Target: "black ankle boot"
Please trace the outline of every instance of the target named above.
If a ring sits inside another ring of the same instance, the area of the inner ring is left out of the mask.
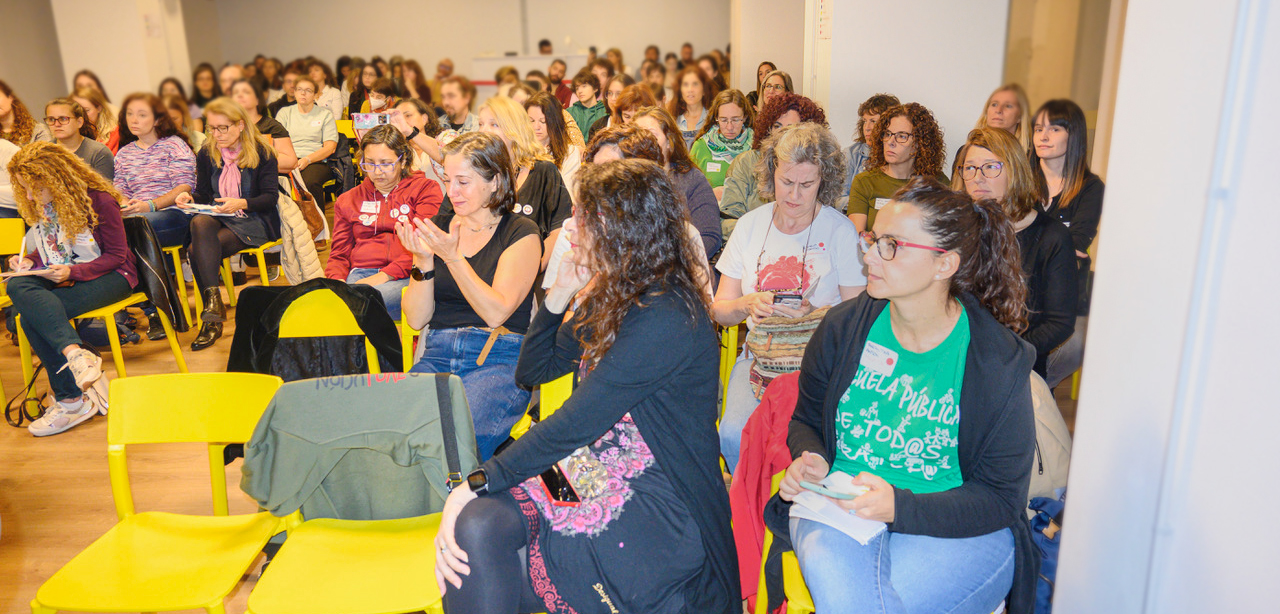
[[[222,334],[223,324],[219,323],[203,322],[196,338],[191,345],[192,351],[199,351],[207,348],[213,345]]]
[[[146,335],[149,340],[154,341],[165,339],[167,334],[163,327],[161,320],[158,315],[151,315],[148,319],[148,329]]]
[[[221,323],[226,321],[226,311],[219,288],[215,287],[204,290],[203,294],[204,310],[201,315],[201,321],[207,323]]]

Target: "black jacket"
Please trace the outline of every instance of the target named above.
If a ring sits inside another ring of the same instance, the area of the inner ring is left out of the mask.
[[[265,145],[259,144],[258,151],[260,161],[257,167],[241,169],[241,181],[240,194],[247,202],[246,217],[214,217],[245,243],[255,247],[280,238],[280,223],[277,205],[279,194],[278,165],[276,157],[270,154]],[[222,168],[215,165],[207,150],[202,147],[196,157],[196,183],[192,195],[194,202],[201,204],[217,204],[214,199],[222,197],[218,186]]]
[[[156,309],[164,312],[177,332],[186,332],[190,327],[187,321],[185,310],[174,308],[180,304],[176,287],[172,282],[173,278],[166,268],[166,257],[149,222],[143,216],[127,216],[122,219],[128,245],[134,257],[139,281],[138,289],[145,293]]]
[[[352,285],[325,278],[316,278],[295,286],[254,286],[245,288],[239,295],[236,311],[236,329],[228,358],[227,371],[273,374],[287,381],[311,378],[366,373],[368,368],[364,340],[358,337],[322,337],[279,339],[280,318],[292,302],[306,293],[320,289],[330,289],[347,304],[361,329],[377,351],[383,372],[400,371],[402,355],[397,331],[377,290],[367,285]]]
[[[1021,336],[1033,345],[1036,351],[1035,371],[1045,378],[1048,354],[1073,335],[1078,306],[1077,258],[1068,229],[1054,217],[1038,210],[1037,218],[1028,227],[1017,233],[1022,259],[1022,267],[1027,286],[1028,327]]]
[[[971,335],[962,384],[957,454],[964,484],[946,491],[922,495],[895,487],[895,520],[887,527],[893,532],[949,538],[975,537],[1010,527],[1015,546],[1015,574],[1007,604],[1011,614],[1027,614],[1034,609],[1039,557],[1025,513],[1036,439],[1029,379],[1034,353],[1027,343],[997,321],[971,294],[960,297],[969,321]],[[889,301],[873,299],[865,294],[832,308],[814,333],[806,349],[800,373],[799,396],[786,439],[793,459],[808,450],[832,462],[836,445],[835,410],[856,373],[869,331]],[[774,495],[765,515],[789,514],[789,506]],[[779,526],[774,518],[768,525]]]

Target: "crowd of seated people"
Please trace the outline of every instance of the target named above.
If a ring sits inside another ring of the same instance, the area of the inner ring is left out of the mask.
[[[1071,100],[1049,100],[1034,112],[1021,86],[1005,83],[991,94],[967,139],[948,142],[927,105],[880,92],[859,104],[852,142],[841,144],[821,104],[795,92],[788,67],[762,61],[745,89],[730,87],[729,56],[717,50],[696,57],[690,44],[665,56],[653,45],[633,68],[614,47],[568,76],[565,61],[550,56],[546,71],[498,70],[498,94],[486,100],[447,57],[428,75],[416,59],[341,57],[334,66],[315,57],[195,66],[189,86],[170,76],[154,90],[111,99],[93,71],[77,72],[67,95],[30,106],[0,80],[0,217],[21,217],[30,231],[7,270],[36,272],[8,280],[8,293],[36,354],[49,369],[52,406],[28,428],[36,437],[62,433],[107,411],[106,376],[67,317],[123,299],[140,282],[123,233],[125,216],[145,218],[163,247],[183,248],[203,306],[191,350],[214,347],[231,310],[220,294],[222,259],[282,238],[279,204],[293,174],[322,207],[334,197],[323,275],[336,282],[374,287],[389,317],[422,334],[412,372],[452,372],[462,378],[482,467],[450,495],[439,527],[436,573],[449,612],[586,611],[611,603],[627,611],[741,611],[739,578],[723,482],[739,476],[743,434],[773,380],[796,373],[799,399],[784,429],[791,459],[777,494],[785,511],[811,483],[842,470],[866,493],[834,504],[889,527],[866,546],[815,520],[783,518],[817,610],[992,612],[1002,603],[1021,613],[1034,575],[1023,508],[1035,440],[1028,379],[1034,371],[1055,387],[1080,367],[1088,304],[1089,249],[1097,234],[1105,185],[1089,168],[1085,113]],[[538,480],[556,461],[572,455],[598,463],[601,483],[570,509]],[[537,387],[572,372],[577,387],[564,407],[512,443],[510,429],[537,400]],[[386,114],[386,121],[350,142],[358,182],[339,195],[329,163],[354,114]],[[717,328],[746,330],[720,385]],[[144,304],[150,339],[164,337],[153,307]],[[929,457],[898,443],[926,437],[935,444]],[[627,570],[649,559],[664,561],[640,575]],[[919,420],[918,402],[943,408]],[[940,578],[931,564],[963,570]]]

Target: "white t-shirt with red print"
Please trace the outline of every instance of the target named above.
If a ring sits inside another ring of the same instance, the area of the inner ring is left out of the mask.
[[[716,266],[722,275],[741,280],[741,291],[743,295],[761,291],[792,294],[804,294],[816,309],[841,303],[840,286],[863,286],[867,283],[860,255],[856,230],[849,219],[831,207],[822,205],[813,224],[795,234],[788,235],[771,226],[776,204],[769,203],[747,213],[740,218]]]

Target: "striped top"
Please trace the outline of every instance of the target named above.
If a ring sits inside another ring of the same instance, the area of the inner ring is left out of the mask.
[[[194,186],[196,182],[195,173],[195,154],[178,136],[169,136],[144,149],[135,141],[121,148],[114,159],[115,169],[114,185],[127,198],[150,200],[165,194],[179,185]]]

